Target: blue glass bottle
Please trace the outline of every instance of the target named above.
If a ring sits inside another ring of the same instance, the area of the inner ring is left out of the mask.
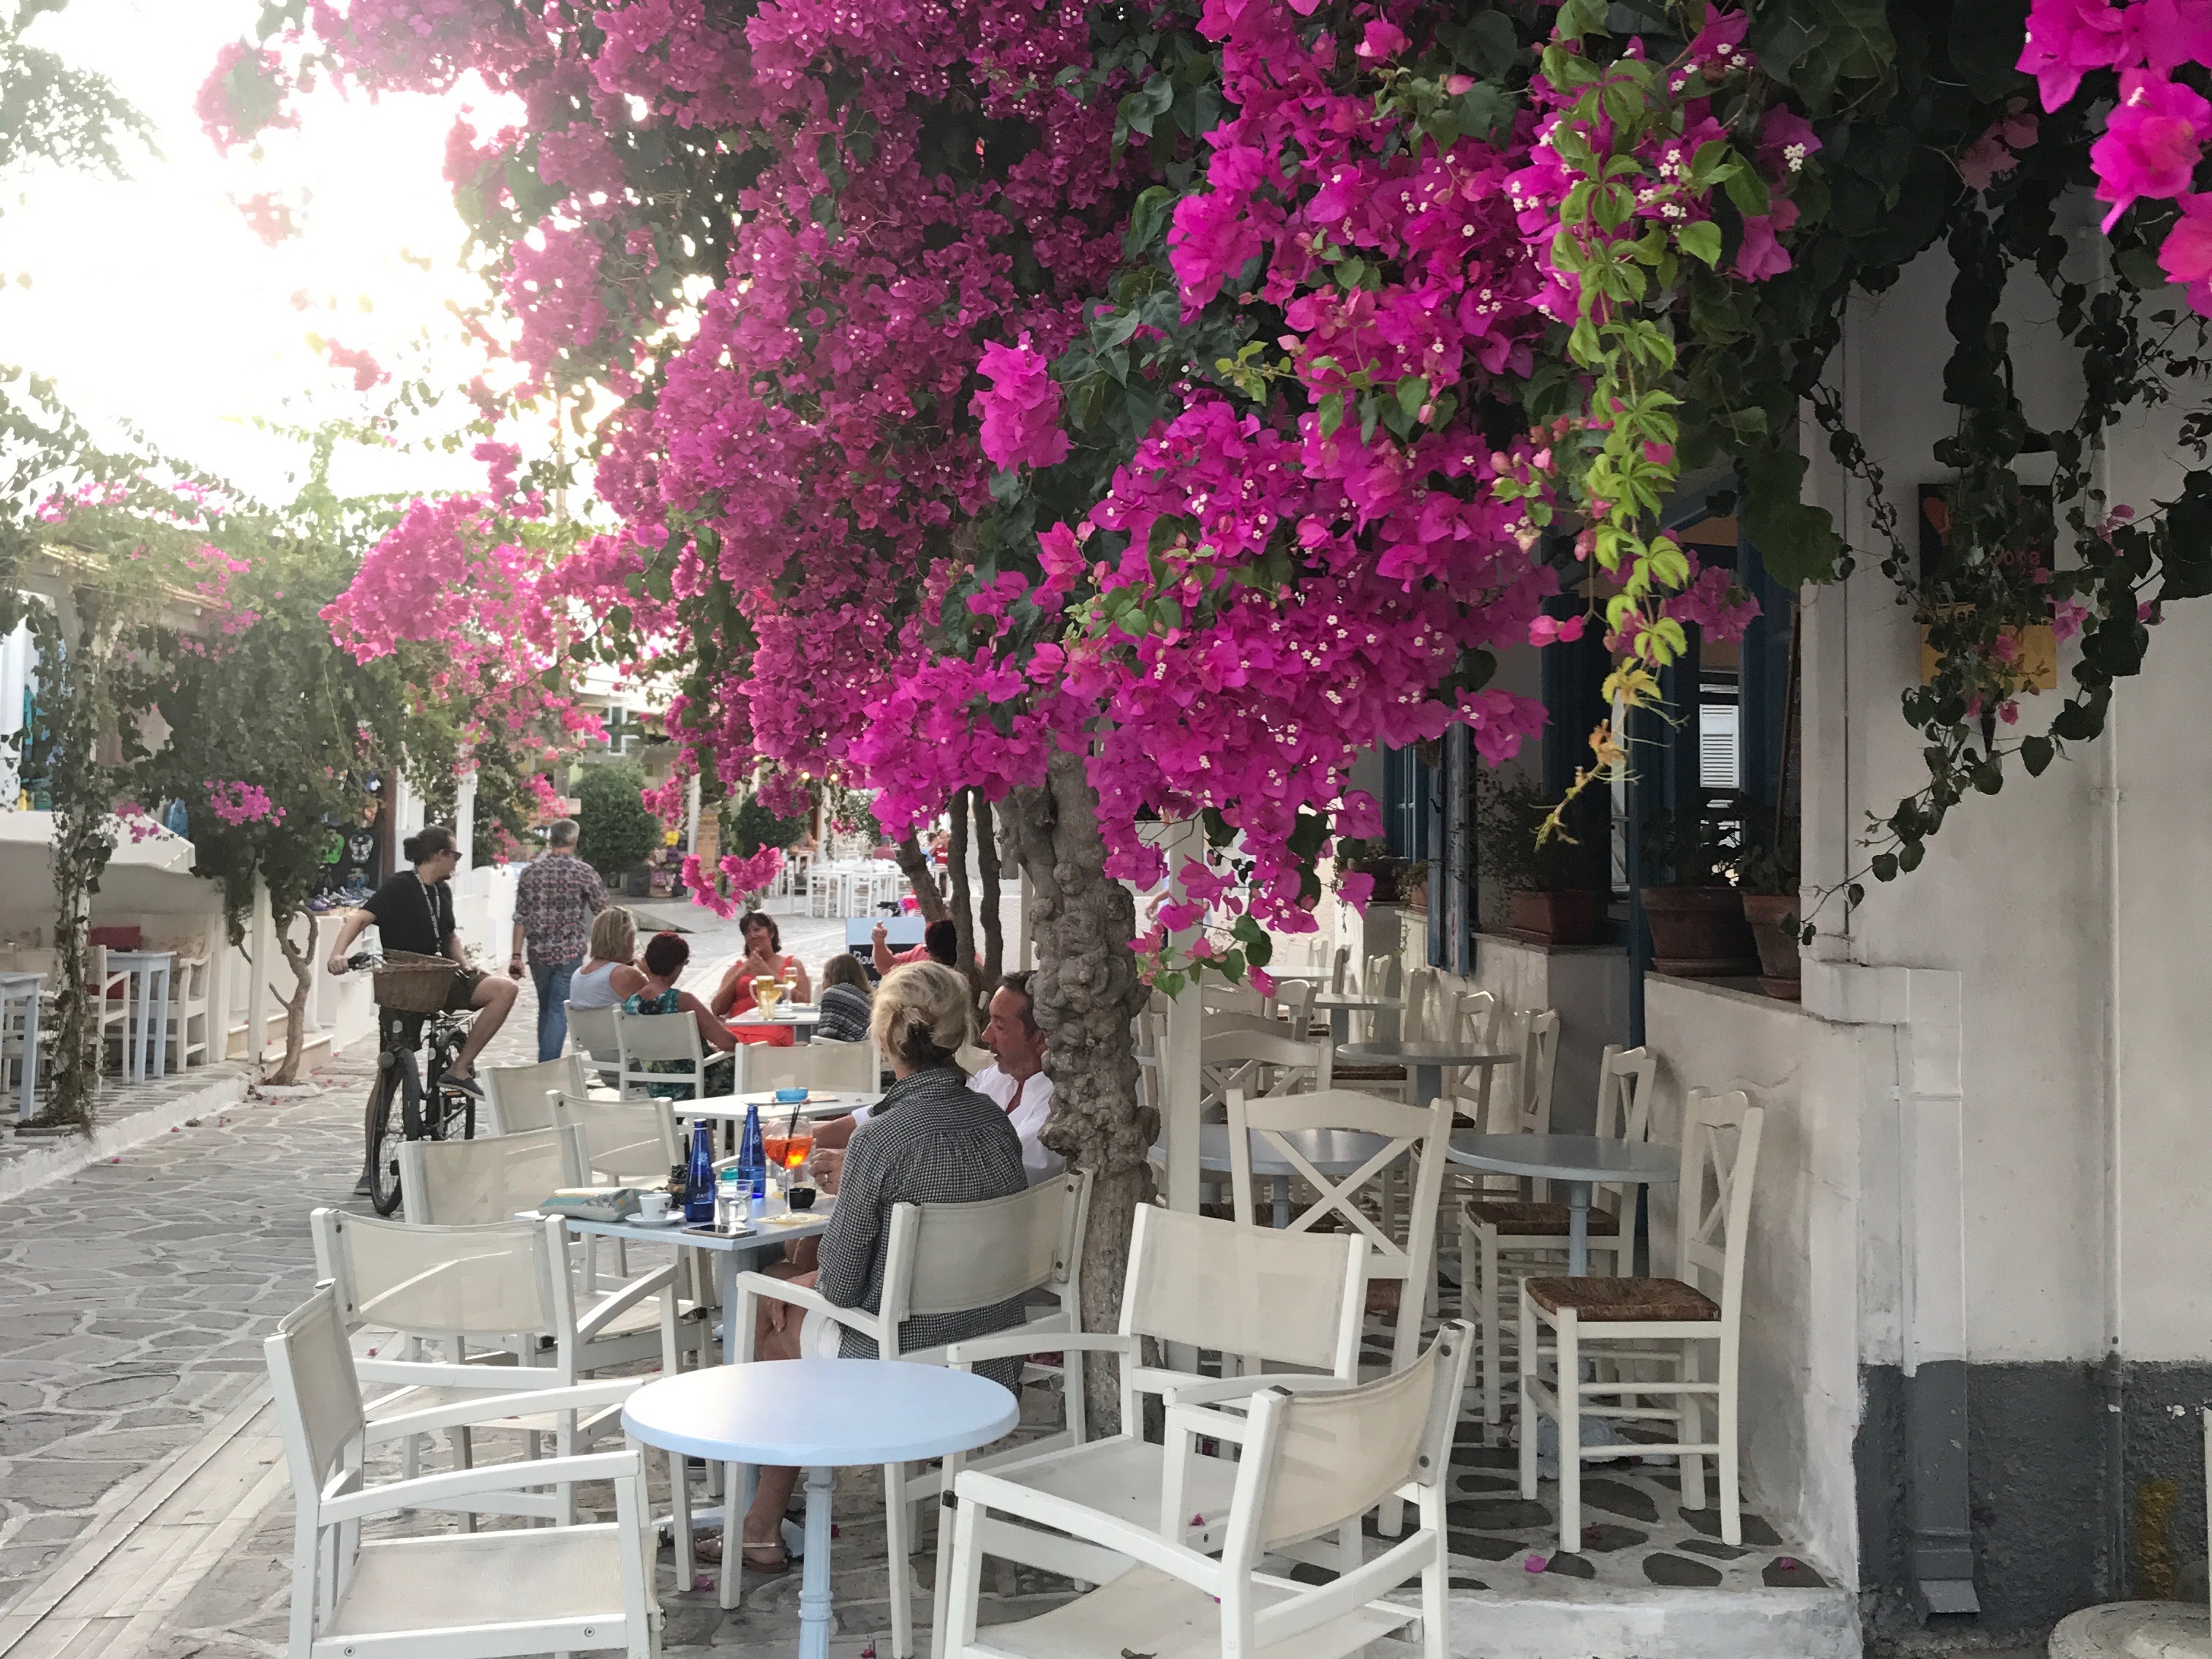
[[[688,1225],[711,1226],[714,1218],[714,1171],[713,1166],[712,1127],[704,1118],[696,1122],[686,1173],[684,1196],[684,1219]]]
[[[739,1146],[738,1167],[750,1190],[751,1201],[757,1208],[765,1201],[767,1164],[757,1105],[749,1103],[742,1139]]]

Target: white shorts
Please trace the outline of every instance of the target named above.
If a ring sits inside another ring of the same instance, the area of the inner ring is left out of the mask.
[[[842,1327],[834,1320],[817,1310],[810,1310],[805,1313],[799,1334],[799,1357],[803,1358],[836,1358],[839,1357]]]

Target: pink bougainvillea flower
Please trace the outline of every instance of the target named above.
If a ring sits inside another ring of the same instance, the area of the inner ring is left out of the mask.
[[[2212,0],[2147,0],[2129,13],[2141,49],[2154,70],[2166,75],[2183,64],[2212,63]]]
[[[2114,66],[2132,54],[2130,13],[2124,13],[2107,0],[2033,0],[2029,10],[2024,48],[2015,67],[2037,77],[2045,111],[2056,111],[2072,99],[2085,72]]]
[[[2039,130],[2039,118],[2032,112],[2017,111],[1992,124],[1959,159],[1958,167],[1963,179],[1972,190],[1985,190],[1995,178],[2015,167],[2020,153],[2035,143]]]
[[[2141,197],[2171,198],[2187,191],[2206,137],[2212,135],[2212,104],[2189,87],[2135,69],[2123,73],[2120,101],[2109,118],[2106,132],[2091,146],[2092,164],[2099,179],[2095,196],[2112,204],[2101,224],[2108,234],[2128,207]]]
[[[1528,643],[1540,647],[1555,643],[1573,642],[1582,637],[1589,619],[1586,615],[1579,614],[1562,620],[1547,615],[1540,616],[1531,621],[1528,626]]]
[[[1024,332],[1013,348],[994,342],[985,345],[977,368],[993,384],[975,395],[972,404],[982,423],[979,440],[985,454],[1000,469],[1050,466],[1067,457],[1071,442],[1060,426],[1060,392],[1043,357],[1030,347],[1030,336]]]
[[[1366,26],[1361,43],[1355,50],[1358,57],[1370,63],[1384,62],[1395,58],[1406,49],[1409,40],[1405,33],[1394,24],[1384,21],[1370,21]]]
[[[2184,194],[2179,198],[2182,216],[2169,232],[2159,252],[2160,265],[2170,280],[2185,287],[2191,307],[2202,314],[2212,314],[2212,192]]]
[[[2052,619],[2054,639],[2063,644],[2081,634],[2087,612],[2087,607],[2081,601],[2069,599],[2054,607]]]

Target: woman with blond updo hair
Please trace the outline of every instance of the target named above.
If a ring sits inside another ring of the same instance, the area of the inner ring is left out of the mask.
[[[925,961],[897,968],[884,976],[873,998],[870,1030],[896,1079],[845,1152],[834,1218],[822,1237],[814,1286],[832,1306],[880,1312],[892,1209],[898,1204],[967,1203],[1014,1195],[1028,1188],[1020,1141],[1006,1112],[988,1097],[970,1090],[954,1055],[971,1038],[971,1000],[967,979],[943,963]],[[764,1301],[755,1348],[760,1358],[878,1358],[876,1342],[812,1310],[801,1321],[788,1319],[789,1304]],[[788,1565],[779,1528],[798,1471],[763,1468],[741,1542],[748,1571],[775,1572]],[[989,1308],[911,1317],[900,1327],[899,1346],[904,1352],[984,1335],[1019,1323],[1023,1309],[1018,1297]],[[1018,1381],[1021,1361],[1015,1359],[977,1367],[1012,1389]]]

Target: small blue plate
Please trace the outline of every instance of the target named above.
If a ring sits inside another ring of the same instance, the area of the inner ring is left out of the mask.
[[[808,1098],[809,1090],[803,1088],[780,1088],[775,1091],[774,1098],[779,1103],[802,1103]]]

